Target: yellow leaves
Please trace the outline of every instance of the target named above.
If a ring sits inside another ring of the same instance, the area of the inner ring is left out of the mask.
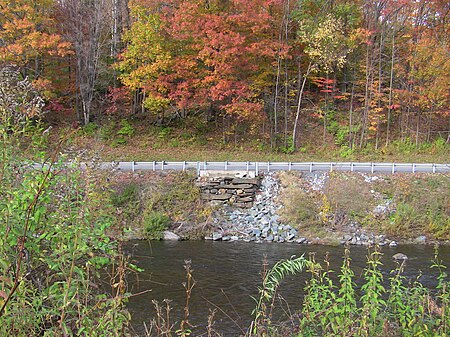
[[[37,0],[32,4],[28,1],[24,0],[10,1],[0,0],[0,25],[2,28],[0,31],[0,39],[3,45],[1,59],[11,61],[19,65],[25,64],[30,60],[38,56],[51,55],[66,56],[69,52],[69,45],[63,41],[60,35],[50,32],[54,27],[53,19],[51,17],[54,2],[47,0]]]
[[[333,65],[340,69],[345,65],[347,56],[351,51],[353,47],[348,42],[350,41],[345,35],[342,22],[331,14],[329,14],[323,19],[322,19],[316,27],[308,27],[305,22],[300,22],[299,25],[298,36],[301,42],[305,44],[305,52],[314,62],[316,66],[315,71],[323,70],[326,72],[331,72]]]
[[[151,95],[144,100],[143,104],[145,108],[154,113],[159,113],[165,110],[168,106],[170,102],[170,100],[162,97],[158,97]]]

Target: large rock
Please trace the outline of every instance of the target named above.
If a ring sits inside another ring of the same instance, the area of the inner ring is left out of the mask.
[[[176,241],[180,240],[180,237],[176,234],[170,231],[164,231],[163,234],[163,240],[172,241]]]
[[[218,195],[211,194],[209,195],[209,199],[212,200],[227,200],[231,198],[233,196],[230,194],[226,193],[224,194],[216,194]]]
[[[234,189],[238,190],[238,189],[242,190],[249,189],[253,187],[253,185],[249,184],[231,184],[227,185],[222,185],[221,188],[226,189]]]
[[[426,243],[427,239],[427,237],[423,235],[421,236],[420,236],[414,239],[414,243],[418,244],[422,244]]]
[[[408,259],[407,255],[406,255],[402,253],[397,253],[393,255],[393,259],[396,260],[406,260]]]
[[[218,241],[222,239],[223,235],[222,234],[218,232],[214,232],[212,238],[214,241]]]
[[[299,238],[295,240],[296,243],[301,244],[306,243],[307,241],[307,239],[303,237],[301,238]]]
[[[257,185],[259,184],[259,180],[255,178],[251,179],[248,179],[234,178],[232,181],[233,184],[248,184]]]
[[[398,245],[396,241],[392,241],[389,243],[389,247],[397,247]]]

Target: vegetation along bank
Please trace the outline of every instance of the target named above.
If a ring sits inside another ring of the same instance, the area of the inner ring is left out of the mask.
[[[125,227],[129,229],[128,238],[166,239],[206,239],[226,241],[319,243],[367,245],[373,243],[388,245],[407,242],[421,244],[438,241],[443,242],[450,240],[450,208],[449,204],[450,182],[448,174],[431,175],[422,174],[375,175],[369,174],[334,172],[312,173],[287,172],[269,173],[255,179],[217,178],[206,180],[187,173],[163,172],[130,173],[116,172],[112,181],[111,201],[124,216]]]

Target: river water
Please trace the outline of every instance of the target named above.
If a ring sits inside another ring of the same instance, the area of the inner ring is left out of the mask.
[[[191,260],[193,274],[196,284],[193,290],[190,305],[190,323],[194,325],[193,336],[198,336],[205,332],[210,309],[216,309],[214,328],[226,336],[237,336],[244,333],[251,320],[251,312],[255,305],[253,298],[258,294],[257,288],[261,283],[261,273],[265,259],[271,268],[278,260],[316,252],[316,261],[322,261],[328,252],[332,270],[338,271],[342,262],[343,247],[311,245],[231,242],[191,241],[130,241],[125,249],[131,254],[133,262],[145,271],[137,275],[131,275],[128,280],[131,293],[145,292],[131,298],[128,305],[132,318],[132,324],[136,336],[145,336],[144,322],[148,325],[155,313],[152,300],[170,299],[172,308],[171,317],[177,327],[183,315],[183,309],[186,298],[183,286],[186,276],[184,265],[184,260]],[[420,282],[431,289],[436,286],[436,271],[429,268],[433,257],[433,246],[406,245],[393,248],[383,247],[382,268],[385,278],[389,277],[389,270],[396,268],[392,256],[400,251],[409,257],[404,275],[411,279],[419,278]],[[276,318],[283,319],[287,312],[298,310],[302,300],[304,284],[308,277],[306,272],[283,280],[279,293],[284,299],[277,304]],[[367,260],[367,247],[351,247],[352,268],[355,274],[357,283],[361,281],[363,269]],[[448,268],[450,267],[450,246],[442,246],[439,250],[440,257]]]

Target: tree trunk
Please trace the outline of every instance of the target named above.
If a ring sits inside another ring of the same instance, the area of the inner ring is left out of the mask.
[[[297,140],[297,134],[298,124],[301,108],[302,98],[307,78],[312,68],[312,64],[311,61],[308,65],[308,67],[306,72],[303,76],[303,80],[301,82],[301,87],[299,93],[297,108],[296,114],[293,131],[292,136],[292,140],[293,150],[296,151],[298,147]],[[302,78],[301,71],[301,67],[299,64],[299,78]]]
[[[107,23],[105,15],[107,11],[104,0],[100,0],[92,2],[87,2],[80,0],[68,0],[61,3],[61,10],[66,19],[62,23],[62,28],[65,33],[66,39],[71,42],[75,50],[77,79],[76,77],[76,89],[80,102],[79,106],[81,107],[80,116],[84,125],[86,125],[90,122],[93,99],[98,76],[102,44],[102,37]]]
[[[392,42],[391,61],[390,78],[389,91],[388,112],[387,120],[386,139],[386,146],[390,145],[389,144],[390,131],[392,106],[393,83],[394,68],[395,42],[395,31],[393,28],[392,38]]]

